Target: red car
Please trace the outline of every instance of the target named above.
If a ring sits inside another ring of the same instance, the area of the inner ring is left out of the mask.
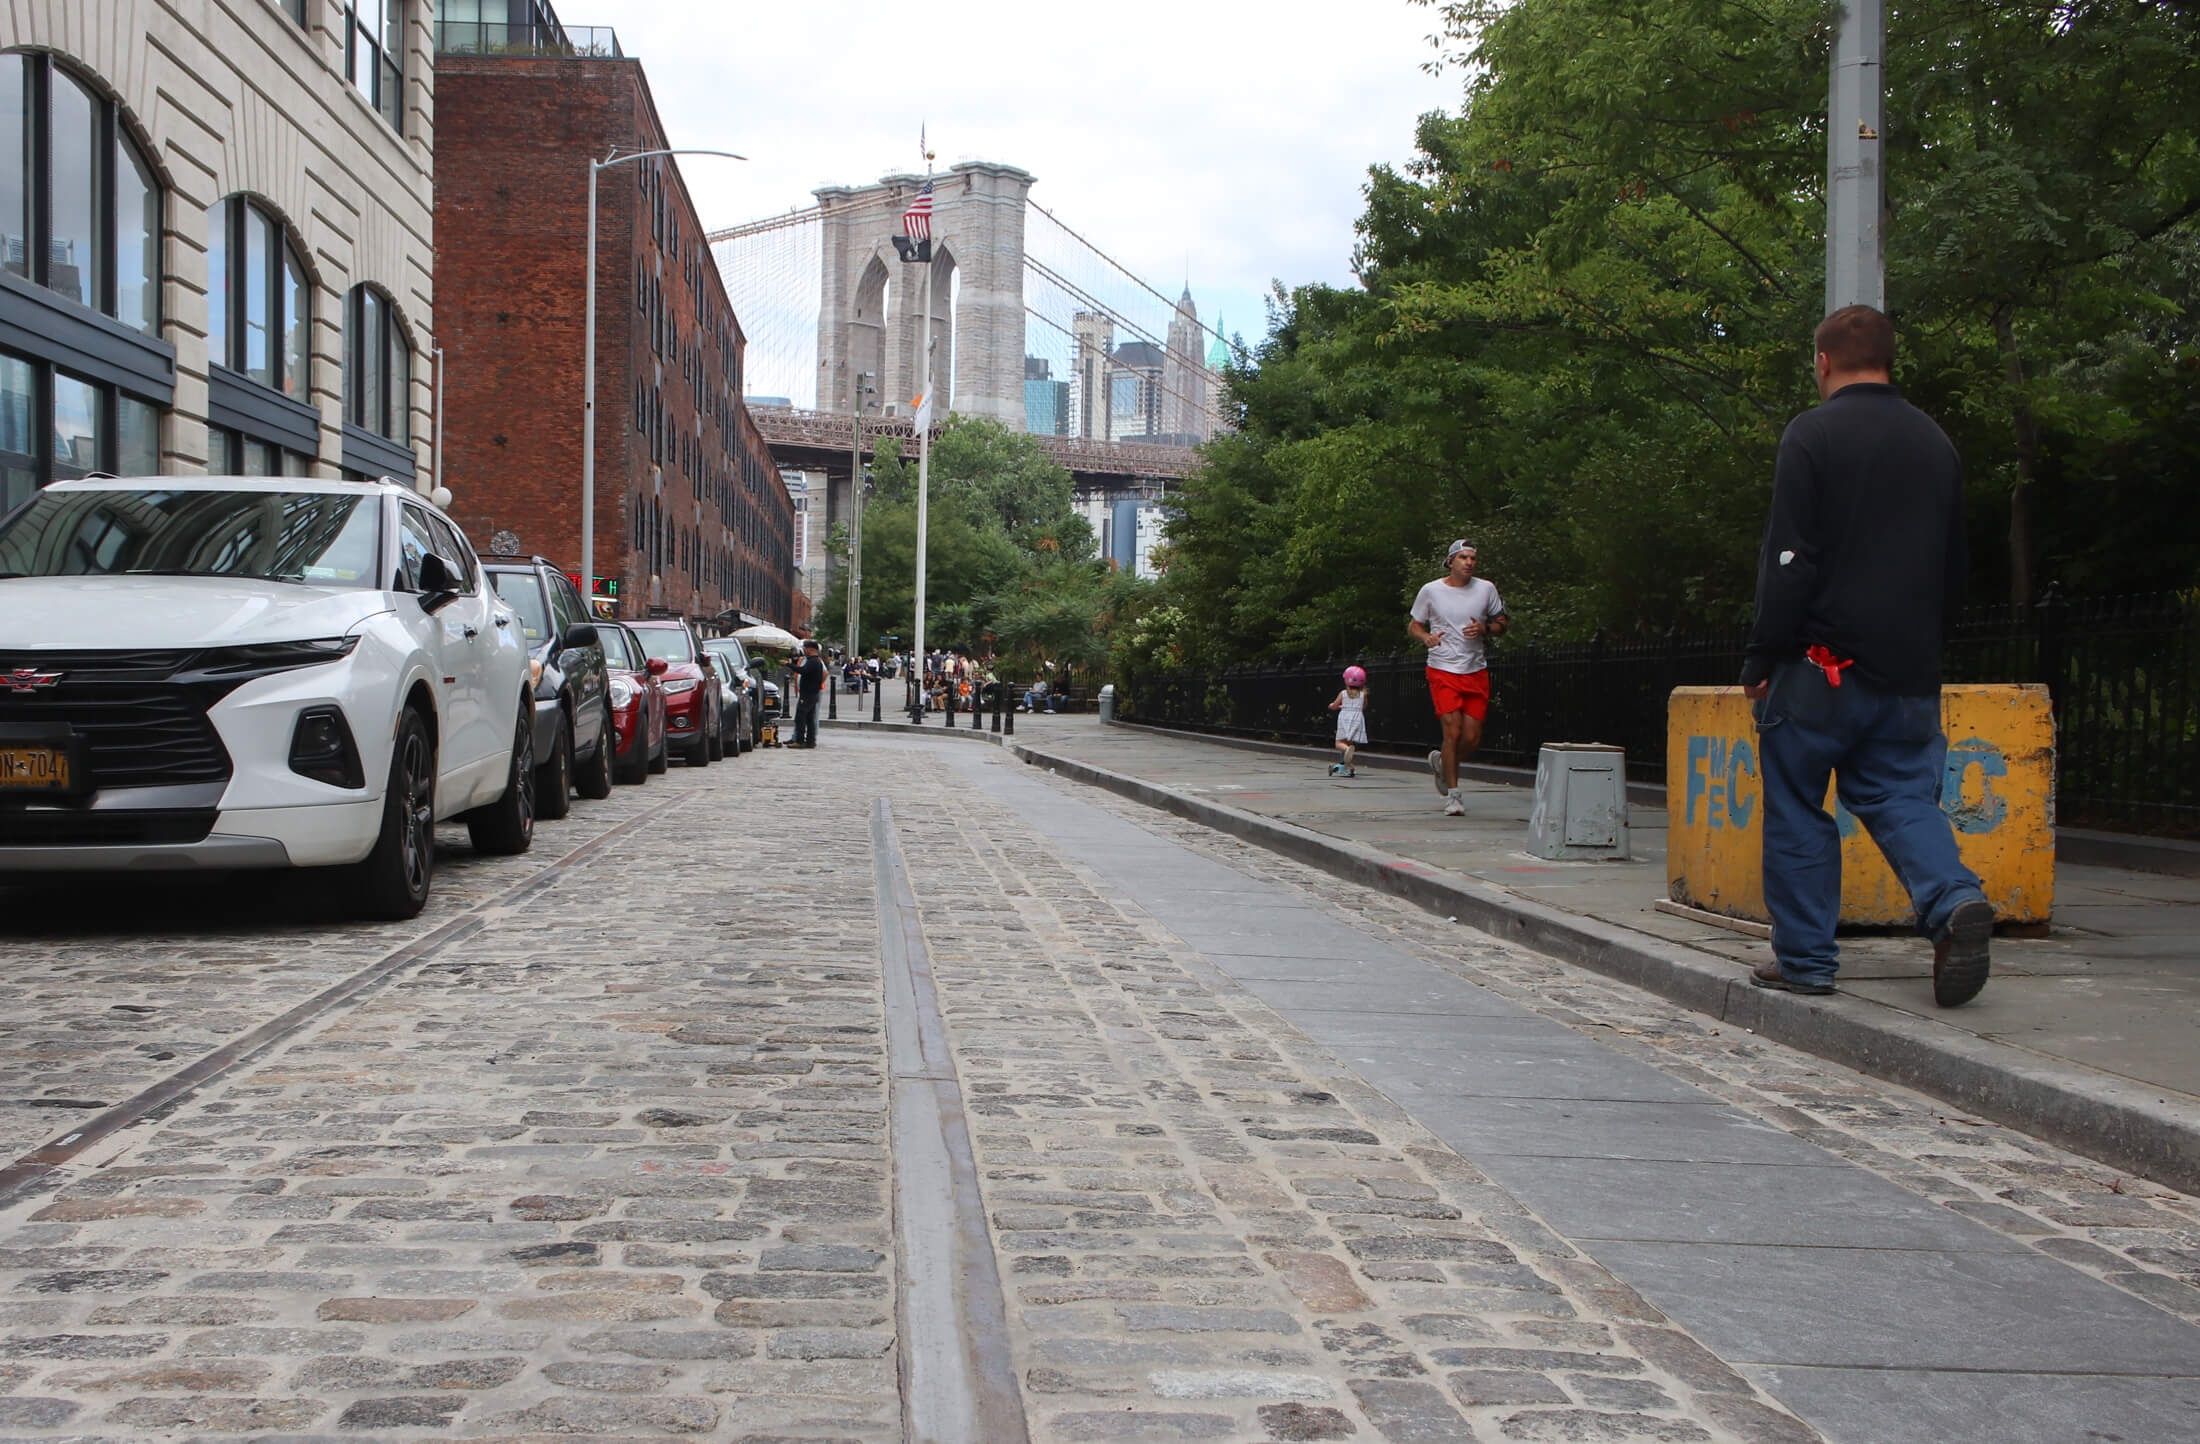
[[[690,767],[706,767],[717,753],[720,731],[715,674],[701,655],[696,639],[686,622],[678,617],[635,621],[626,625],[637,635],[648,657],[667,663],[659,679],[666,695],[668,745],[679,749]]]
[[[601,620],[596,626],[605,654],[615,739],[613,777],[621,783],[642,783],[651,773],[663,773],[668,763],[667,698],[660,677],[669,670],[668,664],[647,654],[639,637],[621,623]]]

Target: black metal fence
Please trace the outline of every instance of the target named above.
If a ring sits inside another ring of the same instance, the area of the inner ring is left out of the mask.
[[[1948,682],[2040,682],[2049,686],[2058,725],[2057,808],[2063,823],[2200,837],[2200,594],[2164,594],[1968,609],[1951,626],[1943,671]],[[1493,708],[1478,761],[1530,766],[1545,742],[1594,741],[1625,746],[1632,778],[1663,782],[1667,696],[1677,686],[1732,684],[1739,672],[1747,632],[1732,631],[1547,646],[1493,646]],[[1424,679],[1424,657],[1417,653],[1140,677],[1123,711],[1137,721],[1238,735],[1326,744],[1334,734],[1330,702],[1348,661],[1369,671],[1368,726],[1372,750],[1416,754],[1436,745],[1438,734]]]

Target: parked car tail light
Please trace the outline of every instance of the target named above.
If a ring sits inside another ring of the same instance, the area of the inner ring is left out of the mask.
[[[322,705],[302,711],[295,726],[289,757],[290,768],[300,775],[343,789],[361,789],[365,784],[361,760],[351,732],[340,708]]]

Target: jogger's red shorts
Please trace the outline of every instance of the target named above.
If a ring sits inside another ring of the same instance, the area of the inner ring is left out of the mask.
[[[1451,712],[1464,711],[1478,722],[1486,719],[1490,692],[1489,675],[1487,668],[1470,673],[1462,674],[1427,667],[1427,677],[1435,712],[1440,717]]]

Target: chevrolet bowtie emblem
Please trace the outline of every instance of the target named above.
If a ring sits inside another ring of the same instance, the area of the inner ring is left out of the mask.
[[[0,684],[15,693],[26,693],[53,688],[61,679],[63,674],[59,672],[42,672],[31,669],[18,669],[0,674]]]

